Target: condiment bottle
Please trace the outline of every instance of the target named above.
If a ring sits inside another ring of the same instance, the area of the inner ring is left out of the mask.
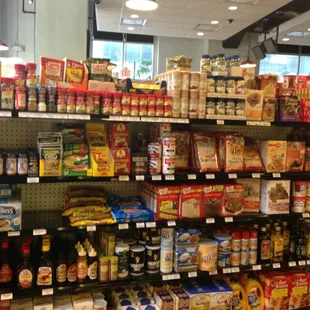
[[[283,260],[283,237],[281,233],[281,227],[276,225],[274,234],[272,236],[271,241],[272,249],[273,261],[276,262],[282,262]]]
[[[242,232],[241,247],[241,265],[248,265],[249,261],[249,233],[248,231],[244,231]]]
[[[271,253],[271,241],[268,233],[266,227],[262,227],[261,230],[260,236],[259,237],[258,248],[259,262],[265,264],[266,264],[270,263]]]
[[[251,265],[255,265],[257,262],[257,242],[258,244],[257,235],[257,231],[255,230],[251,230],[250,232],[249,249],[249,264]]]
[[[291,231],[292,232],[290,238],[290,246],[289,251],[290,259],[294,259],[295,258],[296,250],[297,239],[296,230],[296,225],[293,225]]]
[[[67,109],[65,101],[65,89],[59,89],[61,88],[57,89],[57,112],[62,113],[66,113]]]
[[[53,276],[53,266],[51,261],[50,260],[49,256],[50,248],[50,244],[48,240],[43,238],[42,243],[42,256],[40,260],[37,273],[37,286],[44,286],[44,287],[53,285],[52,284]]]
[[[65,256],[61,249],[61,247],[59,247],[57,252],[57,256],[55,266],[55,277],[56,283],[60,285],[65,283],[67,278],[67,266]]]
[[[23,257],[23,262],[18,265],[17,268],[17,282],[20,289],[28,289],[33,287],[34,281],[34,267],[31,265],[30,260],[30,249],[28,245],[24,245],[22,249]]]
[[[77,253],[74,247],[72,245],[71,247],[68,256],[67,275],[67,281],[70,283],[75,283],[77,280]],[[80,247],[80,245],[77,246]]]
[[[287,222],[283,222],[282,224],[283,232],[282,231],[283,237],[283,253],[285,258],[287,258],[289,257],[290,241],[290,232],[287,226]]]
[[[88,268],[87,261],[87,254],[86,250],[82,247],[80,247],[78,251],[77,268],[77,274],[78,282],[83,282],[86,280]]]
[[[0,276],[0,286],[4,288],[7,288],[11,284],[13,276],[13,273],[9,255],[9,244],[8,240],[3,240],[2,243],[1,247],[2,251],[1,255]]]
[[[36,68],[37,67],[35,63],[27,63],[26,66],[26,73],[27,71],[26,80],[26,85],[29,86],[35,86],[37,85]]]
[[[98,276],[98,261],[97,252],[92,248],[91,248],[88,254],[88,279],[92,281],[97,280]]]
[[[306,259],[307,255],[307,241],[304,234],[304,227],[300,227],[300,231],[298,237],[297,236],[296,251],[296,259]]]
[[[234,266],[238,266],[240,265],[241,255],[241,239],[240,232],[233,232],[232,235],[231,254],[231,265]]]
[[[17,87],[24,87],[25,85],[25,65],[21,64],[15,64],[14,68],[15,70],[15,77],[14,75],[15,85]]]

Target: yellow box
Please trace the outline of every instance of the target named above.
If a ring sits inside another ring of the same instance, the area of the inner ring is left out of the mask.
[[[109,147],[99,146],[93,147],[95,146],[91,146],[90,148],[90,152],[91,166],[93,173],[93,177],[110,177],[114,176],[114,160]]]
[[[42,159],[40,160],[39,169],[39,176],[42,177],[55,177],[62,176],[62,164],[60,163],[58,164],[58,168],[55,169],[51,168],[52,169],[47,168],[50,166],[46,163],[46,160]]]

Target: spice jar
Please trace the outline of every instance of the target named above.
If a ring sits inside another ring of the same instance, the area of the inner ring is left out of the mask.
[[[33,86],[29,86],[31,87],[27,87],[27,110],[33,112],[37,111],[37,88]]]
[[[77,92],[76,101],[76,113],[82,114],[86,112],[85,96],[85,92],[83,91],[79,91]]]
[[[101,92],[96,91],[92,91],[91,93],[93,98],[93,106],[91,110],[91,114],[99,115],[100,113],[100,102]]]
[[[16,154],[13,152],[9,152],[6,154],[5,167],[5,173],[10,176],[13,176],[17,174],[17,165]]]
[[[17,165],[17,174],[20,175],[27,175],[28,173],[28,158],[26,153],[25,152],[21,152],[18,154]]]
[[[47,88],[47,112],[55,112],[57,111],[56,98],[56,88],[50,85]]]
[[[1,109],[4,110],[13,110],[14,106],[14,79],[8,78],[2,78],[1,81]]]
[[[57,91],[57,112],[62,113],[66,113],[67,107],[66,109],[65,96],[65,89],[58,88]]]
[[[24,87],[16,87],[15,90],[15,109],[21,111],[25,111],[26,109],[26,88]]]
[[[37,86],[36,68],[37,68],[36,64],[34,63],[27,63],[26,66],[26,85],[29,86]]]
[[[111,115],[112,113],[112,94],[107,92],[103,92],[102,95],[103,99],[102,97],[101,112],[101,114],[106,115]]]
[[[93,102],[94,96],[93,98],[94,92],[92,91],[87,91],[86,94],[86,113],[89,114],[95,114],[93,113],[94,111],[94,106]]]
[[[113,93],[113,97],[112,110],[112,115],[121,115],[121,100],[122,94],[120,93]]]
[[[130,100],[131,102],[130,94],[124,93],[123,95],[122,93],[121,106],[121,113],[123,116],[127,116],[130,115]]]
[[[46,86],[43,86],[41,85],[37,87],[38,95],[38,111],[41,112],[46,112],[47,107],[46,106],[46,95],[47,91]]]
[[[28,176],[33,177],[35,177],[39,175],[39,168],[38,161],[38,157],[35,150],[32,150],[28,151]]]
[[[140,98],[139,94],[132,94],[131,96],[130,113],[131,116],[139,116],[139,96]]]
[[[21,87],[25,86],[25,66],[22,64],[15,64],[14,68],[15,70],[14,81],[15,79],[15,86],[17,87]]]
[[[75,90],[73,89],[67,89],[66,94],[67,95],[66,102],[66,112],[69,113],[75,113],[76,111],[76,103]]]
[[[139,116],[146,116],[147,112],[147,95],[142,94],[138,96],[139,104]],[[133,100],[134,100],[135,97],[132,97],[137,94],[133,94],[131,98]],[[136,101],[133,101],[132,101],[131,104],[134,104],[132,103]]]

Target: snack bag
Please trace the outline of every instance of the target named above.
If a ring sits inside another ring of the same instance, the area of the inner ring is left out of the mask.
[[[56,86],[56,82],[59,81],[63,81],[64,71],[64,61],[62,60],[54,59],[45,57],[41,57],[41,67],[40,84],[43,85],[51,85]]]

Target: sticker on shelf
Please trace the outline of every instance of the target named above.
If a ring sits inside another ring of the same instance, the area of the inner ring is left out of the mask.
[[[176,226],[176,221],[168,221],[167,224],[170,228],[171,227]]]
[[[232,268],[223,268],[223,274],[227,274],[232,272],[231,269]]]
[[[47,289],[42,289],[42,296],[54,295],[52,294],[54,294],[53,289],[54,288],[45,288]]]
[[[141,223],[136,223],[136,228],[144,228],[145,227],[145,223],[143,222],[139,222]]]
[[[206,174],[206,179],[215,179],[215,174]]]
[[[38,236],[45,235],[47,234],[47,230],[45,229],[33,229],[33,236]]]
[[[136,175],[135,179],[137,180],[135,181],[144,181],[145,179],[144,175]]]
[[[188,272],[188,277],[191,278],[197,277],[197,272],[196,271],[194,272]]]
[[[246,125],[249,126],[271,126],[271,123],[267,121],[246,121]]]
[[[152,228],[156,227],[156,222],[147,222],[146,224],[146,228]]]
[[[289,267],[296,267],[297,265],[295,261],[291,261],[288,263]]]
[[[239,273],[240,272],[240,268],[238,267],[232,267],[231,270],[232,273]]]
[[[273,263],[272,267],[273,265],[273,269],[276,269],[281,268],[281,264],[279,263]]]
[[[87,226],[86,230],[88,231],[86,232],[91,232],[96,231],[96,226],[94,225],[90,226]]]
[[[1,301],[10,300],[14,299],[13,298],[13,293],[2,293],[1,296]]]
[[[305,266],[306,265],[306,261],[304,260],[300,261],[298,261],[298,265],[301,266]]]
[[[0,111],[0,117],[12,117],[12,112],[10,111]]]
[[[119,176],[119,181],[129,181],[130,180],[128,175],[122,175],[124,176]]]
[[[161,181],[162,180],[162,176],[160,175],[152,175],[152,181]]]
[[[215,219],[213,218],[207,218],[206,221],[207,224],[214,224],[215,223]]]
[[[233,222],[233,217],[225,217],[225,221],[226,223]]]
[[[33,184],[41,182],[40,181],[39,177],[27,177],[27,183],[29,184]]]
[[[197,178],[196,174],[188,174],[187,176],[188,180],[196,180]]]
[[[20,236],[21,232],[20,234],[20,231],[12,231],[8,232],[8,237],[13,237]]]
[[[272,174],[273,178],[281,178],[281,174],[279,173],[274,173]]]
[[[229,174],[228,177],[230,179],[237,179],[237,174]]]
[[[216,120],[216,124],[219,125],[225,125],[225,121],[223,120]]]
[[[260,173],[252,173],[252,177],[253,179],[257,179],[261,177]]]
[[[261,270],[261,265],[253,265],[252,268],[255,272],[256,271]]]
[[[302,216],[304,218],[309,218],[310,217],[310,213],[306,212],[307,213],[303,213]]]
[[[310,265],[310,260],[307,260],[306,263],[308,265]]]
[[[174,180],[175,180],[175,176],[173,175],[165,175],[165,180],[169,181]]]
[[[109,118],[110,121],[121,121],[121,116],[116,116],[110,115]]]
[[[176,280],[180,279],[180,274],[170,274],[166,275],[163,275],[162,278],[163,281],[172,280]]]
[[[118,229],[120,230],[124,230],[129,229],[129,224],[128,223],[124,223],[122,224],[118,224]]]
[[[209,271],[209,275],[217,275],[218,273],[218,271],[216,270],[211,270],[213,271]]]
[[[73,120],[90,120],[91,118],[89,114],[68,114],[68,119]]]

